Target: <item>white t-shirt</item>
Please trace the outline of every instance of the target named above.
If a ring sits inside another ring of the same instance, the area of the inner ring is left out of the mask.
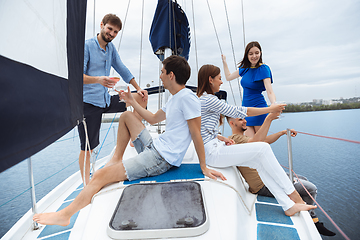
[[[192,139],[188,126],[187,121],[201,116],[201,104],[199,98],[189,89],[185,88],[171,96],[166,104],[162,109],[166,115],[167,126],[165,132],[156,139],[154,141],[154,146],[161,156],[170,164],[174,166],[180,166],[184,156]]]

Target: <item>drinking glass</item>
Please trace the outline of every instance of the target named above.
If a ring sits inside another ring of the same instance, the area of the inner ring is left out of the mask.
[[[128,86],[127,84],[123,83],[117,82],[113,88],[117,91],[120,92],[119,96],[121,93],[121,92],[125,92],[127,90]],[[120,100],[120,102],[124,102],[124,100]]]
[[[276,101],[275,104],[286,104],[286,102],[284,101]],[[284,116],[282,114],[281,112],[277,120],[281,120]]]

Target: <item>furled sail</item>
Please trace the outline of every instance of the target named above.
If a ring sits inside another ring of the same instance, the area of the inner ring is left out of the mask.
[[[72,129],[83,118],[82,98],[84,45],[86,10],[86,0],[42,0],[36,1],[9,0],[0,2],[0,20],[4,33],[0,39],[0,110],[1,114],[0,123],[0,172],[5,170],[34,154],[52,143]]]
[[[179,55],[184,57],[188,60],[189,56],[190,46],[190,32],[189,23],[185,13],[177,2],[173,2],[172,0],[158,0],[157,8],[156,9],[151,27],[149,39],[151,43],[154,53],[162,60],[163,52],[165,48],[171,48],[174,55]]]

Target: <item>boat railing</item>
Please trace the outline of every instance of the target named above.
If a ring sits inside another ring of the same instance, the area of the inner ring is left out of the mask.
[[[30,190],[31,194],[32,210],[33,213],[36,213],[37,209],[36,207],[35,186],[45,181],[50,178],[59,173],[73,164],[79,160],[77,159],[52,175],[41,181],[35,184],[34,182],[32,161],[30,157],[28,160],[27,158],[28,164],[28,168],[30,187],[17,196],[6,202],[0,206],[1,207],[5,205],[19,197],[24,193]],[[287,129],[287,139],[288,153],[289,169],[289,173],[290,179],[294,179],[294,177],[297,177],[295,172],[293,170],[292,147],[290,129]],[[339,138],[325,136],[314,134],[298,131],[298,133],[303,134],[309,135],[314,137],[318,137],[344,141],[354,143],[360,144],[360,141],[357,141]],[[107,139],[109,131],[112,128],[114,132],[114,137],[116,133],[115,127],[111,125],[112,126],[99,130],[102,132],[107,131],[106,135],[101,145],[101,147],[107,146],[116,142],[115,136],[113,141],[109,143],[105,144],[105,140]],[[316,204],[323,212],[344,237],[345,239],[349,239],[328,215],[314,199],[313,199]],[[60,142],[73,139],[78,136],[74,134],[75,135],[70,138],[61,139],[55,142]],[[37,223],[33,222],[31,228],[36,229],[38,228]],[[100,148],[97,152],[95,162],[100,152]],[[312,196],[309,194],[310,198]],[[298,181],[301,183],[301,180]]]
[[[36,204],[35,189],[33,174],[33,170],[31,157],[27,159],[28,165],[29,178],[30,186],[31,198],[32,206],[32,210],[33,214],[36,214],[37,212]],[[36,230],[40,228],[39,227],[37,223],[33,221],[32,220],[32,224],[31,228],[32,230]]]
[[[287,129],[287,140],[288,154],[289,170],[289,177],[292,183],[293,181],[294,183],[293,169],[293,165],[292,150],[291,133],[290,129],[288,127]]]

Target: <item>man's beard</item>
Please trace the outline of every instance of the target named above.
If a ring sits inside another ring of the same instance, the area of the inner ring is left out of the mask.
[[[105,33],[101,33],[101,36],[104,41],[108,43],[112,41],[112,38],[111,40],[107,38]]]

